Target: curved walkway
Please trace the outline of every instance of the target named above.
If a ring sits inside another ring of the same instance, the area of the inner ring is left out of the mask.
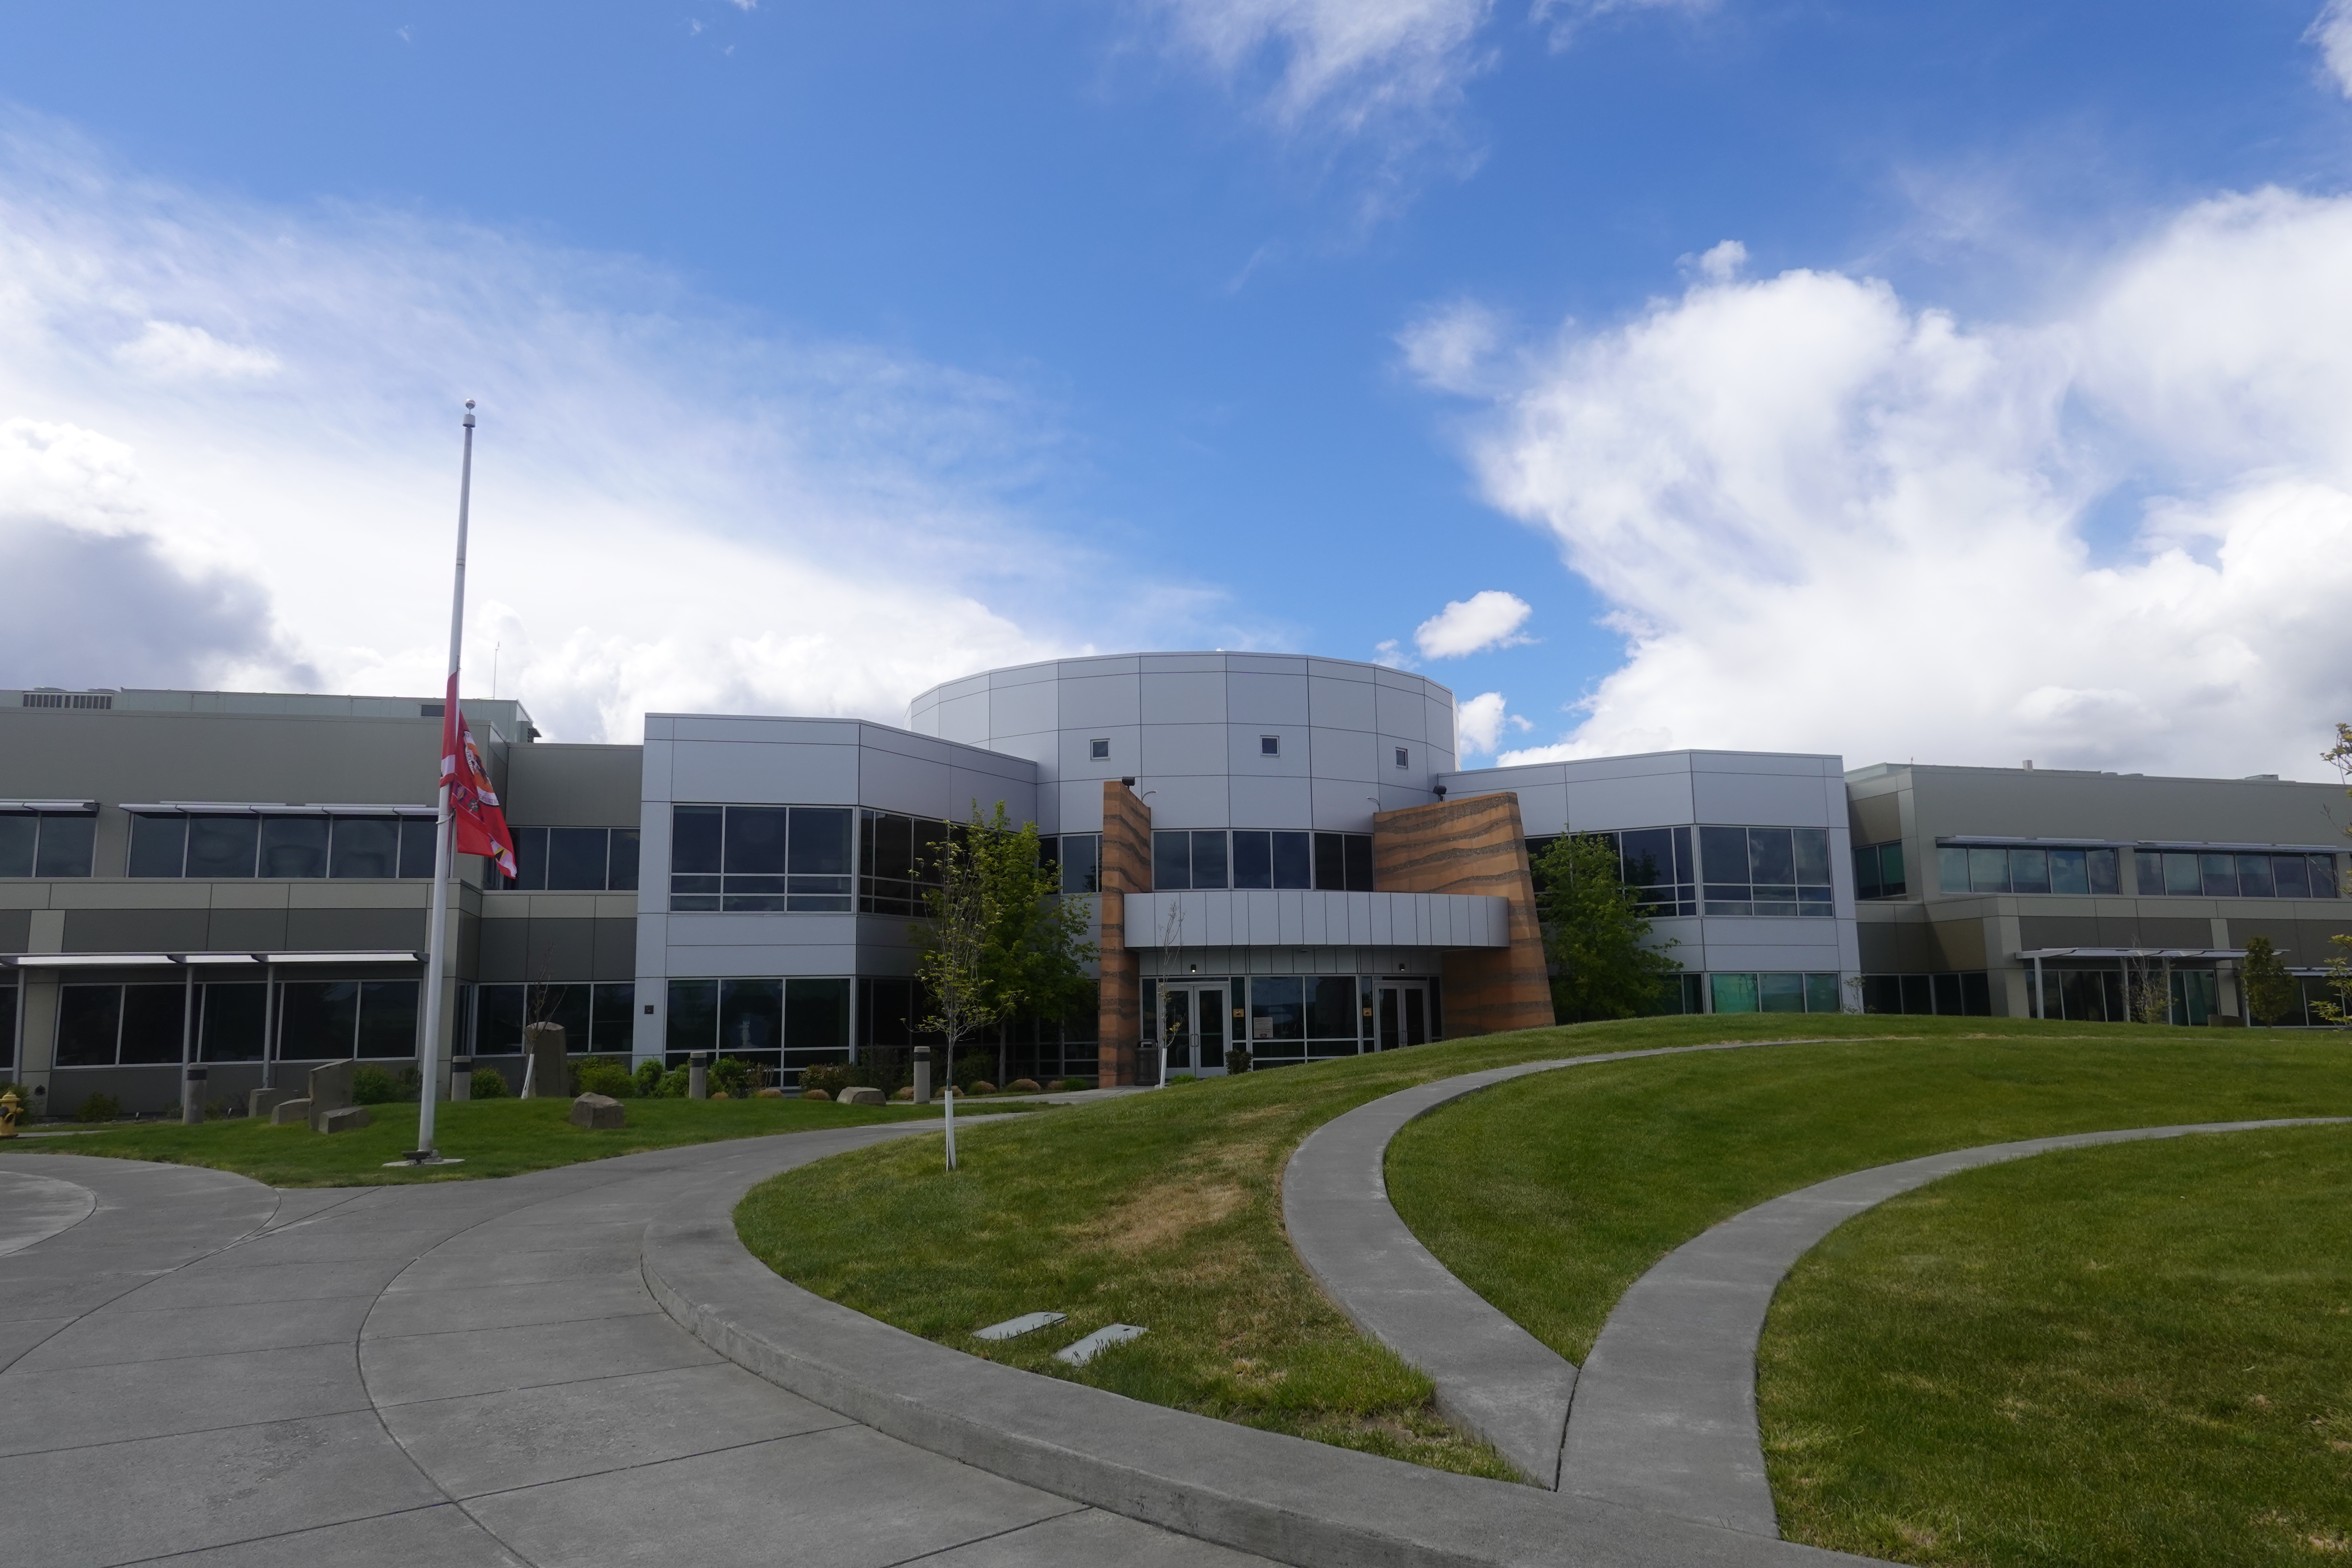
[[[1776,1286],[1803,1255],[1845,1219],[1885,1200],[1958,1171],[2055,1150],[2137,1140],[2346,1121],[2347,1118],[2309,1118],[2133,1129],[2058,1136],[1955,1151],[1850,1173],[1764,1203],[1715,1226],[1663,1258],[1620,1299],[1580,1372],[1455,1279],[1411,1233],[1388,1200],[1383,1170],[1387,1145],[1408,1122],[1446,1102],[1528,1074],[1640,1057],[1803,1041],[1738,1042],[1539,1062],[1447,1079],[1381,1098],[1323,1125],[1296,1150],[1282,1184],[1285,1218],[1294,1247],[1335,1302],[1361,1328],[1433,1377],[1443,1411],[1491,1443],[1526,1474],[1561,1494],[1777,1539],[1777,1521],[1764,1468],[1755,1407],[1755,1351]]]
[[[1547,1489],[1559,1487],[1563,1438],[1579,1370],[1462,1283],[1413,1236],[1388,1201],[1384,1170],[1386,1147],[1406,1124],[1439,1106],[1503,1082],[1537,1073],[1628,1059],[1820,1041],[1774,1040],[1657,1048],[1535,1062],[1448,1078],[1386,1096],[1327,1122],[1303,1141],[1286,1166],[1281,1187],[1285,1224],[1294,1249],[1333,1301],[1360,1328],[1432,1377],[1439,1408],[1451,1421],[1490,1443],[1520,1472]]]
[[[919,1129],[892,1125],[667,1150],[497,1181],[280,1193],[220,1172],[68,1155],[0,1153],[0,1205],[30,1191],[55,1206],[62,1186],[88,1194],[84,1215],[0,1258],[0,1494],[10,1498],[5,1559],[70,1568],[171,1560],[194,1565],[432,1564],[813,1563],[863,1568],[919,1562],[942,1568],[1117,1562],[1155,1568],[1246,1568],[1252,1559],[926,1452],[767,1383],[719,1357],[661,1311],[642,1279],[647,1218],[690,1192],[740,1193],[778,1169]]]
[[[1567,1486],[1581,1495],[1777,1536],[1776,1516],[1761,1450],[1755,1395],[1756,1354],[1767,1311],[1779,1283],[1801,1258],[1839,1225],[1869,1207],[1956,1172],[2058,1150],[2152,1139],[2338,1122],[2344,1118],[2306,1118],[2155,1127],[2047,1137],[1950,1152],[1852,1173],[1769,1201],[1719,1224],[1668,1255],[1633,1285],[1612,1311],[1588,1358],[1567,1434],[1564,1469]]]

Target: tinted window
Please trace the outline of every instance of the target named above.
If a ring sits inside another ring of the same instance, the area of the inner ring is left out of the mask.
[[[2015,848],[2010,852],[2010,873],[2012,890],[2019,893],[2044,893],[2052,890],[2052,875],[2049,852],[2041,849]]]
[[[187,995],[183,984],[128,984],[124,989],[120,1062],[146,1064],[176,1063],[182,1059],[184,1029],[188,1020],[186,1015]]]
[[[183,873],[187,837],[187,818],[175,814],[168,816],[134,816],[131,820],[131,837],[126,874],[132,878],[179,878]]]
[[[434,873],[436,856],[438,825],[436,817],[408,816],[400,820],[399,877],[405,879],[429,879]]]
[[[1828,833],[1825,829],[1792,829],[1791,837],[1795,855],[1796,880],[1801,885],[1826,886],[1831,883]]]
[[[41,817],[35,875],[44,878],[74,878],[92,876],[95,817],[88,816],[49,816]]]
[[[266,816],[260,821],[260,875],[265,878],[282,879],[325,878],[329,833],[328,818],[321,816]]]
[[[1704,875],[1708,883],[1738,886],[1748,882],[1748,854],[1746,831],[1738,827],[1703,826],[1699,830],[1699,847]],[[1745,895],[1726,893],[1727,897]]]
[[[2284,898],[2302,898],[2309,895],[2308,861],[2304,856],[2273,856],[2272,859],[2273,883],[2277,896]]]
[[[189,819],[186,874],[189,878],[213,879],[249,879],[255,876],[259,818],[252,816],[198,816]]]
[[[719,982],[713,980],[671,980],[668,986],[666,1048],[671,1051],[709,1050],[714,1047],[717,1037]]]
[[[1312,887],[1311,835],[1305,832],[1274,832],[1272,836],[1273,885],[1278,889],[1307,889]]]
[[[399,823],[397,818],[342,817],[335,820],[332,826],[331,876],[337,879],[392,879],[397,875],[399,858]]]
[[[1197,831],[1192,834],[1192,886],[1196,889],[1223,889],[1228,886],[1226,834],[1222,830],[1211,831]]]
[[[264,984],[205,984],[201,989],[200,1056],[206,1062],[257,1060],[262,1057],[267,998]]]
[[[480,1055],[512,1055],[521,1050],[523,1027],[527,1011],[527,987],[518,984],[480,985],[478,992],[478,1019],[474,1050]]]
[[[789,982],[784,1041],[787,1051],[812,1055],[788,1058],[787,1065],[799,1065],[823,1056],[845,1054],[849,1040],[849,980],[837,978],[794,979]]]
[[[1184,832],[1156,832],[1153,837],[1153,886],[1155,890],[1183,890],[1191,888],[1191,834]]]
[[[0,877],[25,878],[32,875],[39,817],[30,814],[0,814]]]
[[[1346,884],[1349,890],[1369,891],[1374,889],[1373,844],[1370,835],[1349,834],[1344,836],[1346,860]]]
[[[2087,856],[2085,850],[2063,848],[2050,851],[2048,855],[2049,871],[2049,890],[2059,894],[2087,894],[2089,890]]]
[[[546,885],[548,830],[542,827],[523,827],[514,830],[513,837],[517,871],[513,879],[505,884],[508,888],[523,890],[542,890]]]
[[[118,985],[68,985],[60,986],[55,1060],[59,1067],[113,1065],[121,1018],[121,987]]]
[[[1304,1039],[1304,1011],[1300,980],[1296,977],[1256,977],[1250,982],[1251,1040],[1297,1041]]]
[[[1238,889],[1269,889],[1274,886],[1271,834],[1262,830],[1235,830],[1231,834],[1233,886]]]
[[[1328,977],[1317,977],[1310,984],[1307,1026],[1310,1037],[1320,1039],[1354,1038],[1357,1033],[1356,980],[1353,976]]]
[[[726,810],[724,870],[729,873],[779,874],[786,870],[787,823],[789,813],[784,807],[736,806]]]
[[[356,1056],[365,1058],[404,1058],[416,1055],[419,983],[413,980],[363,982],[361,986]]]
[[[607,887],[614,890],[634,890],[638,888],[641,835],[639,829],[613,829],[610,834],[609,864]]]
[[[797,807],[791,811],[789,870],[795,875],[847,875],[850,871],[850,812],[845,808]]]
[[[719,982],[719,1049],[733,1053],[762,1052],[780,1048],[782,1037],[782,982],[779,980],[733,979]]]
[[[1318,833],[1314,836],[1314,886],[1319,889],[1344,889],[1346,886],[1345,847],[1342,836],[1335,833]]]
[[[671,866],[674,872],[715,874],[720,871],[723,808],[716,806],[681,805],[674,807]]]
[[[605,887],[608,831],[601,828],[551,828],[546,835],[546,887],[551,890],[601,890]]]
[[[1797,880],[1790,830],[1785,829],[1752,828],[1748,830],[1751,879],[1756,884],[1793,888]]]
[[[600,1053],[629,1050],[634,1043],[635,1013],[634,983],[599,984],[593,987],[591,1044]]]
[[[353,1056],[360,988],[355,981],[289,982],[279,989],[280,1024],[278,1056],[287,1060],[337,1060]]]

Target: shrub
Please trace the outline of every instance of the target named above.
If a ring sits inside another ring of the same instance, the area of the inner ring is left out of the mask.
[[[621,1060],[607,1057],[588,1057],[573,1064],[573,1084],[575,1094],[593,1093],[618,1099],[631,1098],[636,1094],[638,1080]]]
[[[635,1074],[635,1091],[639,1097],[656,1098],[664,1094],[665,1068],[660,1058],[649,1058],[638,1065]]]
[[[352,1097],[354,1104],[369,1106],[391,1103],[399,1098],[399,1089],[392,1075],[383,1068],[363,1066],[355,1069],[352,1079]]]
[[[503,1099],[509,1096],[509,1091],[506,1078],[495,1068],[478,1068],[469,1075],[469,1094],[476,1100]]]
[[[1088,1080],[1073,1077],[1061,1079],[1055,1086],[1056,1092],[1071,1092],[1089,1089],[1095,1086]]]
[[[722,1057],[709,1067],[708,1077],[709,1087],[714,1093],[724,1092],[731,1099],[747,1099],[751,1086],[750,1064],[739,1058]]]
[[[1252,1063],[1250,1053],[1245,1047],[1236,1045],[1228,1047],[1225,1053],[1225,1067],[1228,1074],[1246,1073],[1251,1070]]]
[[[1015,1080],[1008,1086],[1008,1091],[1017,1093],[1034,1093],[1040,1092],[1041,1085],[1034,1079],[1025,1078]]]
[[[81,1122],[101,1122],[119,1119],[121,1113],[121,1102],[113,1096],[103,1093],[93,1093],[83,1098],[75,1118]]]
[[[830,1098],[837,1098],[843,1089],[852,1086],[851,1069],[848,1063],[822,1063],[804,1068],[801,1073],[800,1087],[803,1091],[822,1090]]]

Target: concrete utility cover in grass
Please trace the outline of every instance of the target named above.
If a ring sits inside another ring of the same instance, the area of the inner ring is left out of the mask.
[[[1074,1366],[1084,1365],[1105,1349],[1138,1339],[1147,1331],[1144,1328],[1128,1324],[1112,1324],[1094,1331],[1055,1353],[1055,1359]]]
[[[1066,1321],[1066,1314],[1055,1311],[1037,1311],[1025,1314],[974,1331],[974,1337],[985,1341],[1001,1341],[1021,1336],[1039,1329]]]

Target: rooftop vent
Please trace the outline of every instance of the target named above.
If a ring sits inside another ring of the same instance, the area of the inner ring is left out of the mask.
[[[26,691],[21,694],[21,707],[38,709],[111,710],[113,693],[74,693],[57,691]]]

